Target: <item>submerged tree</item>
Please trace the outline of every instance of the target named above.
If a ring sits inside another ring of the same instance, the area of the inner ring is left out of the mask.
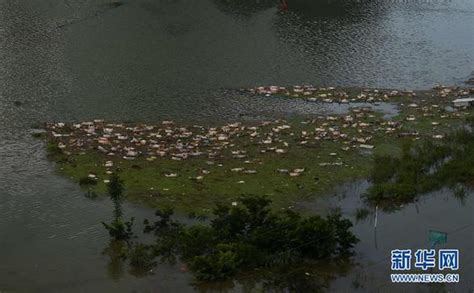
[[[122,181],[117,174],[113,174],[110,179],[110,181],[107,188],[108,188],[108,193],[111,200],[113,201],[114,205],[114,215],[115,219],[121,219],[123,213],[122,212],[122,208],[121,206],[123,198],[123,192],[124,190]]]
[[[305,217],[294,211],[274,212],[270,209],[271,200],[260,196],[247,196],[240,198],[237,205],[230,206],[219,204],[213,211],[213,217],[209,224],[200,223],[192,225],[184,225],[171,219],[173,211],[168,209],[157,211],[158,220],[153,223],[146,221],[145,233],[152,233],[155,237],[154,243],[150,245],[135,245],[129,254],[131,261],[135,267],[142,265],[148,271],[154,264],[153,259],[159,257],[163,261],[169,261],[173,262],[177,260],[183,261],[199,281],[211,281],[227,279],[234,276],[240,272],[263,268],[275,269],[284,267],[290,264],[300,265],[319,260],[331,261],[333,259],[347,256],[351,254],[353,245],[359,241],[349,230],[352,225],[350,221],[342,218],[340,214],[329,215],[326,219],[319,216]]]
[[[123,215],[122,209],[123,193],[124,189],[123,187],[123,183],[117,174],[113,174],[107,187],[108,191],[108,195],[114,204],[114,210],[113,214],[114,218],[110,224],[103,222],[104,227],[108,230],[110,236],[115,240],[120,241],[124,241],[129,242],[133,236],[132,225],[133,227],[134,218],[132,218],[128,221],[123,221],[122,217]]]
[[[118,280],[123,274],[124,261],[127,259],[130,252],[130,248],[133,245],[131,241],[133,234],[132,228],[134,220],[132,217],[129,221],[123,221],[122,217],[123,213],[122,209],[123,193],[124,189],[123,184],[118,175],[115,174],[111,176],[110,181],[107,187],[108,194],[114,205],[113,218],[111,224],[103,222],[102,223],[109,233],[111,238],[108,247],[103,252],[103,254],[109,256],[108,271],[111,277]]]
[[[103,223],[112,238],[109,247],[105,252],[110,256],[110,267],[113,274],[119,276],[121,271],[122,260],[128,259],[131,273],[136,276],[148,275],[156,265],[158,261],[174,263],[179,260],[184,263],[195,276],[198,281],[212,281],[228,279],[242,272],[258,269],[282,269],[289,265],[308,265],[313,261],[322,260],[326,262],[350,255],[353,247],[358,240],[349,230],[352,225],[350,221],[341,217],[339,212],[325,218],[318,216],[305,217],[298,213],[290,210],[275,212],[271,210],[271,200],[262,196],[244,196],[232,205],[218,204],[213,211],[213,216],[209,222],[186,225],[172,219],[173,209],[156,210],[157,219],[153,222],[145,221],[144,233],[154,235],[154,241],[150,244],[132,242],[133,234],[132,230],[133,220],[124,222],[122,209],[123,191],[123,184],[117,175],[113,175],[108,186],[108,193],[114,204],[114,220],[109,224]]]
[[[119,241],[111,239],[108,246],[104,250],[101,254],[108,256],[109,260],[107,266],[107,270],[108,274],[111,278],[115,280],[119,280],[124,274],[125,262],[127,258],[127,244],[123,241]]]

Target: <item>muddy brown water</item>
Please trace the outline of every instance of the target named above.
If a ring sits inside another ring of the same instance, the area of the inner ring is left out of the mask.
[[[290,85],[306,83],[318,85],[424,89],[436,83],[461,84],[473,70],[474,45],[472,35],[474,4],[469,0],[437,1],[364,1],[351,5],[314,5],[312,1],[289,1],[289,12],[279,13],[276,1],[162,0],[111,1],[101,0],[0,0],[0,290],[51,292],[133,291],[192,292],[190,275],[181,273],[178,268],[162,266],[150,277],[136,278],[125,272],[117,281],[107,271],[107,258],[100,253],[107,244],[107,236],[99,221],[109,220],[112,207],[107,200],[87,200],[77,185],[55,174],[53,164],[47,161],[42,143],[30,137],[28,129],[47,121],[80,121],[95,118],[154,122],[165,119],[215,122],[321,113],[330,110],[324,105],[286,99],[257,98],[241,94],[237,89],[264,84]],[[415,206],[409,206],[397,213],[381,217],[377,250],[373,245],[374,235],[370,223],[356,225],[354,231],[364,240],[356,247],[361,264],[369,264],[387,256],[389,247],[423,240],[424,229],[433,224],[450,231],[472,222],[472,199],[468,196],[464,206],[442,194],[425,198],[418,214]],[[386,264],[353,271],[374,281],[370,288],[391,288],[386,282]],[[472,247],[472,227],[453,235],[452,243],[468,252]],[[150,216],[151,210],[127,204],[126,213],[142,218]],[[354,280],[352,274],[333,281],[335,288],[349,288]],[[463,263],[468,274],[473,262]]]

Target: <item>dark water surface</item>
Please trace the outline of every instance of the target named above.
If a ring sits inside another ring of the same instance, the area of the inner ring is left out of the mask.
[[[357,219],[357,210],[365,207],[363,195],[369,185],[367,181],[358,181],[337,187],[332,195],[320,198],[309,203],[302,203],[300,207],[317,213],[324,214],[333,209],[338,208],[347,217],[355,223],[353,230],[361,240],[356,247],[357,255],[355,259],[356,266],[347,274],[338,278],[331,284],[330,291],[339,292],[403,292],[472,292],[474,285],[473,261],[474,253],[474,192],[470,192],[463,198],[456,198],[451,190],[445,189],[427,194],[422,196],[414,203],[403,206],[397,211],[386,211],[377,208],[377,224],[375,229],[375,208],[369,208],[370,213],[364,219]],[[460,250],[460,268],[459,272],[461,281],[459,284],[435,285],[393,285],[390,281],[391,268],[390,251],[394,249],[430,249],[429,230],[441,231],[448,233],[448,243],[439,245],[435,248],[455,248]]]
[[[105,200],[87,200],[76,185],[54,174],[54,166],[46,160],[42,143],[30,137],[29,128],[47,121],[104,118],[116,120],[140,120],[155,121],[169,118],[184,121],[217,121],[238,119],[242,114],[249,119],[297,114],[314,114],[328,109],[320,105],[282,99],[257,99],[241,94],[237,89],[263,84],[301,84],[391,87],[416,89],[427,88],[436,83],[461,84],[474,69],[474,2],[470,0],[434,1],[363,1],[357,4],[335,5],[315,5],[315,1],[289,0],[289,12],[278,12],[276,1],[172,0],[132,0],[120,2],[100,0],[0,0],[0,290],[39,291],[143,291],[178,292],[191,291],[190,278],[175,268],[163,267],[152,277],[137,279],[126,274],[117,282],[107,272],[107,259],[100,254],[107,243],[107,235],[99,223],[111,216],[111,205]],[[405,232],[398,222],[403,215],[404,224],[419,227],[429,219],[445,225],[447,230],[471,223],[471,228],[455,243],[461,247],[472,248],[472,198],[463,205],[426,199],[428,214],[426,220],[410,208],[387,218],[384,241],[421,241],[415,232]],[[375,250],[361,244],[357,249],[372,261],[387,255],[386,247]],[[372,233],[371,224],[356,226],[356,231],[362,238]],[[150,211],[129,205],[127,211],[140,217],[148,216]],[[353,280],[341,278],[335,285],[349,284]],[[442,209],[444,216],[437,216],[437,209]]]

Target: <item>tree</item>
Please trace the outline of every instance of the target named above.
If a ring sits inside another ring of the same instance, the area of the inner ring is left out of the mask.
[[[148,270],[154,257],[161,257],[162,261],[169,261],[173,262],[178,259],[188,265],[198,281],[215,281],[229,278],[242,271],[264,268],[275,268],[284,267],[290,264],[301,265],[311,261],[324,259],[325,261],[350,255],[351,249],[358,240],[350,231],[352,224],[349,220],[343,219],[340,214],[334,214],[324,218],[317,216],[305,217],[294,211],[275,212],[271,211],[271,200],[261,196],[247,196],[239,198],[237,205],[228,206],[220,204],[213,210],[213,218],[208,226],[202,223],[191,225],[184,225],[172,219],[173,212],[169,209],[156,211],[158,218],[153,224],[145,220],[145,233],[152,233],[155,237],[155,242],[150,245],[142,245],[136,246],[136,251],[129,255],[140,261],[132,261],[137,265],[143,264]]]
[[[108,231],[110,236],[114,239],[118,241],[126,241],[129,245],[129,242],[133,236],[133,232],[132,229],[134,221],[134,218],[132,218],[128,221],[123,222],[122,215],[123,215],[122,208],[123,193],[124,189],[123,187],[123,183],[117,174],[113,174],[107,187],[108,191],[108,195],[114,204],[113,221],[109,224],[102,222],[104,226]]]

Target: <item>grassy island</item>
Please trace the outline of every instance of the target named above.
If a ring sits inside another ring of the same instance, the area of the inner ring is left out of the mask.
[[[370,177],[373,169],[374,158],[387,157],[402,157],[403,147],[407,142],[418,144],[424,141],[440,143],[452,132],[473,119],[474,113],[472,109],[449,109],[454,98],[471,94],[472,89],[438,87],[431,91],[420,92],[384,90],[343,90],[331,88],[294,87],[290,90],[270,87],[263,89],[252,89],[256,99],[261,95],[273,95],[277,98],[305,98],[310,103],[353,103],[365,102],[364,106],[354,106],[346,113],[339,115],[324,115],[248,123],[234,123],[212,127],[199,125],[183,126],[170,121],[153,124],[136,123],[132,124],[106,122],[102,120],[73,123],[50,123],[46,125],[49,157],[56,162],[60,172],[78,182],[91,193],[104,194],[110,175],[118,171],[125,185],[129,199],[141,202],[153,207],[173,206],[176,210],[208,214],[216,202],[229,203],[235,198],[243,194],[264,195],[272,199],[276,208],[290,207],[296,200],[327,192],[334,186],[350,179]],[[370,103],[395,103],[399,109],[398,115],[388,118],[370,108]]]

